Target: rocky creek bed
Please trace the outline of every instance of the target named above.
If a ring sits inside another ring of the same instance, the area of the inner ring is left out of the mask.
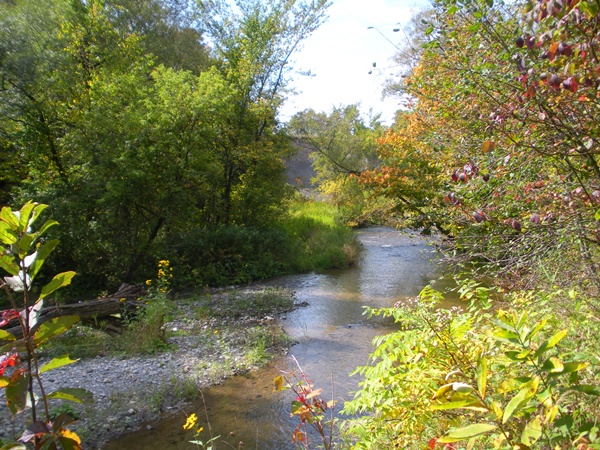
[[[106,442],[119,435],[145,427],[151,428],[153,423],[166,415],[179,414],[185,424],[185,404],[199,397],[199,391],[236,374],[257,369],[273,357],[286,353],[290,343],[275,319],[277,315],[294,308],[293,292],[282,288],[266,297],[279,298],[271,307],[261,299],[259,308],[253,308],[240,315],[239,308],[251,305],[256,298],[264,298],[264,288],[246,288],[233,290],[220,290],[204,296],[201,302],[190,299],[177,302],[171,320],[164,325],[166,337],[166,349],[151,355],[131,357],[123,356],[100,356],[82,359],[78,362],[43,374],[42,378],[47,393],[62,387],[85,388],[93,393],[94,401],[89,405],[52,401],[51,410],[55,412],[69,412],[80,417],[70,428],[80,436],[84,450],[101,449]],[[25,421],[29,419],[28,410],[13,419],[6,405],[2,390],[0,409],[0,442],[9,442],[18,439],[26,426]],[[232,303],[237,310],[233,313],[228,313]]]

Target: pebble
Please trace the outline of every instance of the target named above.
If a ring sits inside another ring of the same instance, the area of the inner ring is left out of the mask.
[[[190,330],[189,335],[177,335],[168,339],[172,349],[167,353],[126,358],[99,356],[87,359],[41,374],[44,385],[51,392],[62,388],[81,387],[93,392],[94,401],[91,406],[82,406],[69,402],[64,402],[78,411],[80,418],[70,428],[82,436],[82,447],[88,450],[101,450],[106,442],[126,432],[141,428],[152,429],[150,423],[160,419],[161,412],[177,413],[183,407],[181,400],[165,395],[159,409],[151,402],[153,393],[160,395],[178,380],[192,380],[200,389],[223,380],[214,378],[213,366],[219,364],[217,371],[222,378],[257,368],[245,360],[244,347],[252,327],[247,325],[261,326],[260,320],[250,318],[236,319],[230,324],[212,319],[189,319],[194,316],[190,307],[180,306],[179,318],[167,324],[165,329]],[[0,390],[0,436],[17,439],[25,428],[24,420],[30,419],[26,412],[20,414],[13,420],[5,401],[4,390]],[[199,333],[202,337],[203,346],[198,344]],[[218,326],[219,333],[215,334],[211,331]],[[41,366],[48,360],[40,358]],[[207,345],[209,338],[213,345]],[[51,407],[61,403],[54,403]]]

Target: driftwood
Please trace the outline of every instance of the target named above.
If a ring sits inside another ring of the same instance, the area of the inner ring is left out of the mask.
[[[146,293],[143,286],[123,284],[115,294],[93,300],[64,305],[56,305],[42,308],[39,313],[38,321],[32,331],[33,333],[41,323],[60,316],[73,315],[79,316],[82,323],[99,328],[110,333],[117,333],[123,330],[125,317],[132,318],[146,304],[139,299]],[[3,329],[9,332],[18,338],[23,337],[18,317],[10,321]],[[121,317],[115,317],[117,313]]]

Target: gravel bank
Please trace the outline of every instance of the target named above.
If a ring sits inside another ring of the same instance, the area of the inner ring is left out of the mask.
[[[257,369],[271,358],[286,353],[289,344],[275,318],[281,309],[255,315],[234,316],[222,314],[217,317],[198,317],[195,302],[178,302],[175,319],[165,324],[169,349],[159,354],[137,357],[98,357],[80,360],[76,363],[42,374],[45,390],[51,392],[62,387],[76,387],[88,389],[95,395],[93,405],[84,406],[68,402],[51,404],[55,411],[67,410],[78,414],[80,418],[70,428],[78,433],[86,450],[100,449],[108,440],[152,423],[166,413],[177,411],[187,401],[197,396],[199,388],[206,388],[236,374]],[[24,421],[30,417],[25,413],[13,419],[5,403],[4,394],[0,390],[0,438],[6,441],[18,438],[25,427]],[[212,295],[212,304],[223,310],[234,291],[236,300],[257,295],[257,288],[231,291],[221,291]],[[281,290],[289,299],[293,304],[293,292]]]

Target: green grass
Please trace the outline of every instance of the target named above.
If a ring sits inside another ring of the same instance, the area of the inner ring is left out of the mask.
[[[294,201],[289,208],[289,217],[283,222],[282,226],[290,240],[291,251],[289,252],[290,264],[294,271],[300,271],[321,270],[348,267],[357,261],[360,250],[360,245],[353,231],[343,223],[335,205],[310,200]]]

